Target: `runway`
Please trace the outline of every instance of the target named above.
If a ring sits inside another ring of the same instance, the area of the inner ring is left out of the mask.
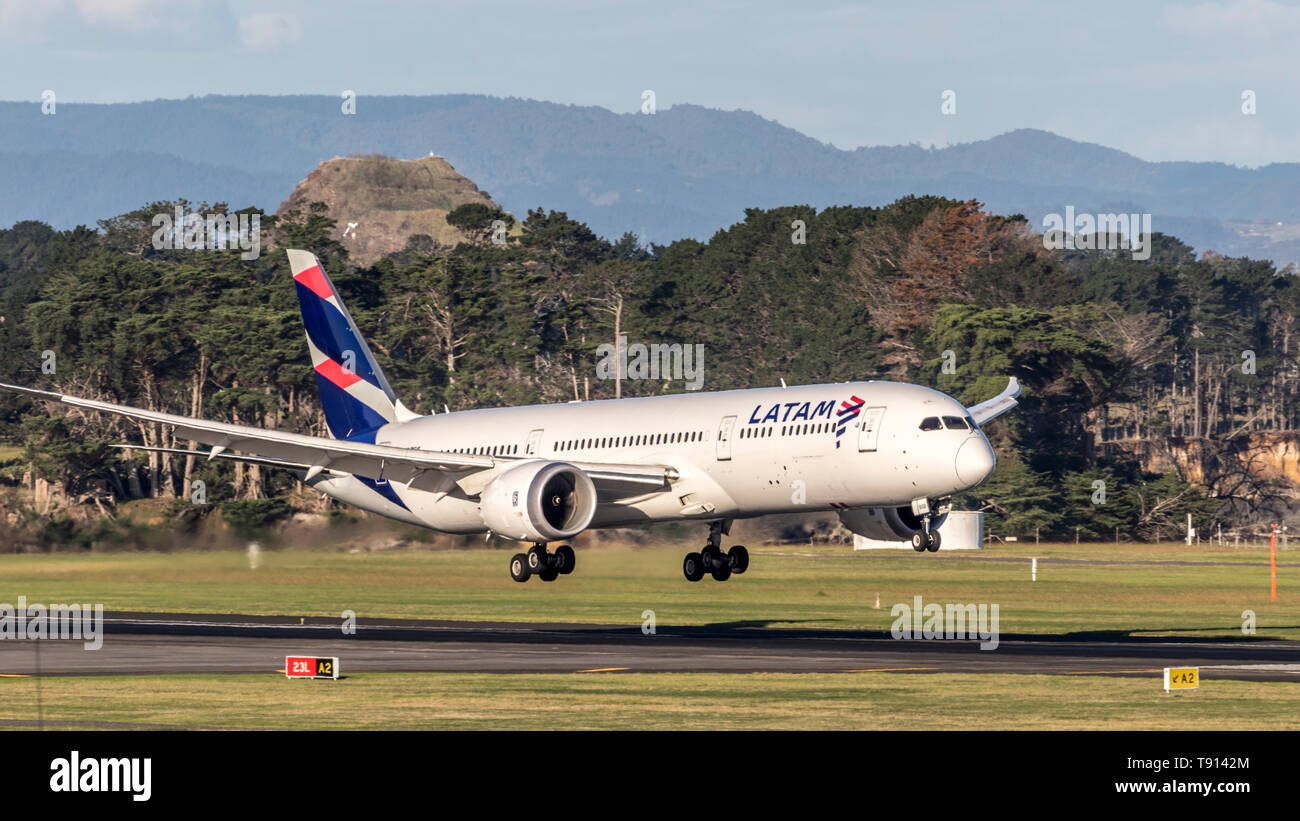
[[[286,655],[338,656],[342,674],[369,672],[606,673],[637,672],[832,673],[844,672],[1100,675],[1158,675],[1164,666],[1198,666],[1203,678],[1300,682],[1300,641],[1205,638],[1132,637],[1108,633],[1056,636],[1002,634],[996,650],[981,651],[978,641],[892,639],[887,632],[771,627],[745,622],[689,627],[659,627],[654,635],[643,634],[640,626],[358,619],[354,635],[344,635],[338,619],[222,615],[106,613],[102,648],[89,651],[77,640],[0,640],[0,676],[55,675],[118,675],[282,672]]]

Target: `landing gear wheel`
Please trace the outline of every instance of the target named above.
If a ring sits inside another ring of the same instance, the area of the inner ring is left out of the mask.
[[[554,554],[555,560],[555,566],[559,573],[567,575],[573,572],[576,564],[576,558],[575,553],[570,545],[562,545],[556,549]]]
[[[711,574],[714,580],[721,582],[728,580],[732,574],[732,570],[730,564],[726,562],[720,562],[712,569]]]
[[[686,580],[693,582],[697,582],[701,580],[705,571],[703,561],[700,553],[688,553],[685,558],[683,564],[683,570]]]
[[[549,566],[539,571],[538,575],[541,580],[545,582],[553,582],[558,576],[560,571],[553,566]]]
[[[722,554],[719,548],[712,545],[707,545],[701,550],[700,554],[705,568],[711,571],[716,565],[722,562]]]
[[[538,572],[549,563],[547,561],[548,554],[544,545],[535,545],[526,552],[528,568],[532,572]]]
[[[928,550],[931,552],[939,552],[941,541],[940,533],[936,530],[931,530],[929,534],[929,539]]]
[[[926,535],[923,531],[915,531],[911,537],[911,544],[914,550],[918,552],[925,552],[928,548],[928,542]]]
[[[510,562],[510,574],[513,580],[517,582],[527,582],[531,574],[527,562],[527,558],[525,554],[521,553],[513,556]]]
[[[728,560],[731,572],[737,574],[743,574],[747,569],[749,565],[749,557],[746,547],[739,545],[734,545],[727,553]]]

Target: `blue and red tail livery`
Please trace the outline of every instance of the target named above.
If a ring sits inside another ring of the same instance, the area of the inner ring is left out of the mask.
[[[290,249],[288,253],[321,401],[331,434],[338,439],[373,439],[373,433],[378,427],[398,420],[398,403],[391,387],[319,261],[312,253]]]

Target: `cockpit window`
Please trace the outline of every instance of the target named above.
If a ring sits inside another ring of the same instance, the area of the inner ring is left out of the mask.
[[[921,430],[926,431],[938,430],[942,427],[940,423],[939,417],[926,417],[921,422],[919,426]]]
[[[956,430],[964,430],[968,429],[966,422],[962,417],[954,416],[944,416],[943,421],[946,428]]]

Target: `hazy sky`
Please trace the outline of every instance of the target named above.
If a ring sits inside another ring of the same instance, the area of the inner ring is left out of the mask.
[[[1300,161],[1300,3],[1267,0],[1173,3],[1098,0],[1078,6],[1037,2],[753,2],[466,0],[459,2],[184,0],[0,0],[0,100],[34,100],[51,88],[60,102],[104,102],[239,93],[417,94],[480,93],[602,106],[621,113],[640,109],[642,90],[653,89],[660,109],[682,102],[755,112],[842,148],[899,143],[945,144],[980,139],[1020,127],[1034,127],[1122,149],[1150,160],[1216,160],[1245,165]],[[956,92],[956,115],[940,113],[944,90]],[[1244,90],[1254,91],[1257,114],[1242,114]]]

